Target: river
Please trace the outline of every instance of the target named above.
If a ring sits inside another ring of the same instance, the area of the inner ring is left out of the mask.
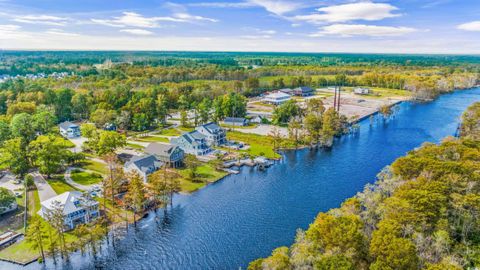
[[[175,195],[173,208],[165,214],[160,210],[141,221],[137,230],[131,230],[117,245],[116,249],[109,248],[94,264],[90,258],[74,254],[69,263],[55,266],[49,261],[47,268],[91,269],[96,266],[108,269],[232,269],[245,268],[251,260],[269,255],[273,249],[279,246],[292,244],[297,228],[307,228],[318,213],[338,206],[347,198],[362,190],[365,184],[374,182],[378,172],[397,158],[427,141],[438,142],[444,137],[455,133],[462,112],[474,101],[480,101],[480,88],[443,95],[431,103],[401,103],[393,119],[385,122],[379,119],[371,127],[369,119],[361,121],[360,133],[340,138],[331,151],[305,149],[283,153],[284,159],[265,171],[244,167],[239,175],[232,175],[191,195]],[[33,269],[41,268],[39,264],[33,263],[24,268],[0,262],[0,269],[20,268]]]

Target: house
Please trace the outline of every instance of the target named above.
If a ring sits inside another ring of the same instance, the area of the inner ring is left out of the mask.
[[[197,131],[203,135],[204,135],[208,145],[211,146],[217,146],[226,143],[226,131],[215,123],[211,122],[197,127],[196,130]]]
[[[81,136],[80,127],[77,125],[67,121],[60,124],[59,123],[59,128],[61,135],[67,138],[77,138]]]
[[[278,91],[283,93],[291,95],[293,94],[293,90],[290,88],[282,88],[284,89],[279,89]]]
[[[263,102],[266,103],[275,105],[279,105],[284,103],[291,99],[291,96],[288,94],[281,92],[274,92],[267,95],[263,98]]]
[[[314,91],[312,88],[308,87],[298,87],[293,90],[293,94],[296,96],[300,96],[304,97],[313,95]]]
[[[368,88],[367,88],[358,87],[354,88],[354,94],[361,95],[365,95],[370,94],[370,89]]]
[[[224,119],[223,124],[233,126],[246,126],[249,124],[249,120],[245,118],[237,117],[228,117]]]
[[[177,146],[182,149],[186,153],[196,155],[205,155],[212,151],[210,147],[209,147],[207,143],[206,136],[202,134],[199,131],[196,130],[183,134],[177,138],[172,139],[171,142],[173,145]]]
[[[0,215],[8,213],[14,211],[18,208],[18,204],[17,204],[16,200],[13,200],[9,205],[5,206],[0,206]],[[10,190],[5,189],[11,196],[15,197],[15,194]]]
[[[153,155],[146,155],[144,156],[136,156],[132,157],[129,161],[125,163],[124,168],[125,172],[131,172],[136,171],[144,180],[144,182],[147,182],[147,177],[151,174],[159,169],[163,164],[164,163],[160,161]]]
[[[261,124],[265,122],[263,121],[269,121],[267,120],[263,117],[259,115],[255,115],[257,116],[253,116],[249,121],[251,123]]]
[[[42,217],[47,220],[48,220],[53,211],[59,206],[63,212],[64,219],[65,231],[74,229],[77,225],[89,223],[99,216],[99,203],[92,199],[86,198],[80,191],[69,191],[41,202],[41,208],[38,213]]]
[[[112,123],[107,123],[103,126],[103,130],[108,131],[116,131],[117,129],[116,125]]]
[[[150,143],[145,149],[144,151],[149,154],[155,156],[159,161],[164,163],[171,167],[176,168],[181,166],[184,158],[185,152],[179,147],[175,145],[170,144],[154,143]]]

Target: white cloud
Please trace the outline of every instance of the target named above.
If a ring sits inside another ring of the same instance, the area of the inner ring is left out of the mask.
[[[293,16],[293,20],[306,21],[311,23],[344,22],[356,20],[360,20],[373,21],[400,16],[400,14],[392,13],[394,11],[398,10],[398,8],[389,4],[383,3],[361,2],[357,3],[329,6],[316,9],[321,13]]]
[[[263,7],[264,8],[268,11],[277,15],[282,15],[299,9],[303,7],[304,5],[301,1],[297,1],[277,0],[248,0],[247,4],[248,3]]]
[[[480,33],[480,21],[474,21],[466,23],[457,26],[458,29],[466,31],[479,31]]]
[[[18,25],[7,24],[3,25],[0,25],[0,40],[5,40],[18,39],[25,38],[25,34],[21,31],[21,27]]]
[[[386,37],[399,36],[415,32],[417,31],[416,29],[407,27],[376,26],[376,25],[350,24],[335,24],[323,27],[322,27],[320,32],[309,35],[312,37],[316,37],[328,35],[354,36]]]
[[[13,16],[13,21],[22,23],[33,24],[39,24],[55,26],[62,26],[66,25],[68,18],[55,16],[47,15],[19,15],[17,16]]]
[[[153,32],[143,29],[123,29],[119,31],[135,35],[146,36],[155,34]]]
[[[79,34],[75,33],[66,32],[60,29],[56,29],[52,28],[53,29],[49,29],[44,33],[52,35],[63,36],[70,37],[79,36]]]
[[[217,22],[217,20],[200,16],[191,15],[185,12],[176,12],[172,16],[154,17],[145,17],[140,14],[133,12],[122,12],[123,15],[118,17],[113,17],[113,19],[91,19],[91,22],[97,24],[113,27],[127,27],[150,28],[155,28],[160,27],[159,22],[165,21],[170,22],[182,22],[184,23],[189,22],[202,21]]]
[[[229,2],[204,2],[202,3],[195,3],[187,4],[188,6],[197,7],[202,7],[221,8],[247,8],[256,6],[258,6],[252,3],[246,2],[231,3]]]

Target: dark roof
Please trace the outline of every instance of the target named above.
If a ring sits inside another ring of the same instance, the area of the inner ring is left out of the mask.
[[[246,118],[236,117],[226,117],[224,121],[225,122],[240,123],[244,123],[246,120]]]
[[[73,128],[77,127],[78,128],[79,126],[75,124],[68,121],[62,123],[61,124],[60,122],[59,127],[62,129],[66,130],[71,127]]]
[[[299,87],[294,89],[295,91],[308,92],[312,92],[313,90],[312,88],[303,86],[301,87]]]
[[[168,156],[174,151],[177,146],[171,144],[151,143],[145,148],[145,152],[150,153],[148,154],[163,156]]]
[[[205,124],[202,126],[209,131],[211,133],[216,133],[220,131],[221,129],[216,123],[212,122]]]
[[[133,164],[140,169],[143,167],[150,167],[155,165],[155,162],[159,162],[157,158],[153,155],[147,155],[145,156],[136,156],[131,159],[126,165],[127,166],[131,164]]]

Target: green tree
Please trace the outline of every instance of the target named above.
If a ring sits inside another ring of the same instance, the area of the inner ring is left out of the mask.
[[[143,211],[146,200],[145,195],[145,188],[142,177],[135,171],[127,175],[129,181],[127,194],[126,195],[126,199],[129,203],[130,207],[134,210],[134,225],[136,228],[136,219],[135,215],[139,212]]]
[[[13,137],[20,138],[24,149],[35,137],[35,133],[33,117],[29,114],[25,113],[21,113],[15,115],[12,119],[10,125],[10,129]]]
[[[59,170],[66,161],[68,148],[63,138],[52,135],[40,135],[35,140],[30,143],[29,147],[31,159],[36,166],[38,167],[40,172],[50,178],[50,175],[59,171]]]
[[[8,208],[16,200],[14,195],[8,189],[1,187],[0,188],[0,209]]]
[[[198,168],[200,165],[200,163],[196,156],[191,154],[187,154],[185,157],[184,162],[189,171],[189,177],[191,181],[195,181],[197,177],[197,172]]]
[[[290,100],[286,102],[275,108],[274,112],[273,113],[273,123],[277,125],[284,124],[285,124],[289,122],[291,118],[302,115],[301,114],[301,110],[295,100]]]
[[[37,250],[41,253],[40,254],[43,264],[45,261],[45,247],[46,243],[45,242],[47,237],[44,231],[45,231],[44,226],[42,222],[39,217],[35,216],[31,218],[30,223],[25,234],[25,239],[32,247],[32,248]]]
[[[16,138],[5,141],[2,148],[0,148],[0,167],[7,168],[13,173],[21,177],[27,173],[30,168],[30,162],[25,147],[22,146],[22,142],[20,138]]]
[[[55,114],[48,110],[43,110],[33,115],[33,127],[38,133],[42,134],[46,134],[50,132],[57,122],[57,120]]]

